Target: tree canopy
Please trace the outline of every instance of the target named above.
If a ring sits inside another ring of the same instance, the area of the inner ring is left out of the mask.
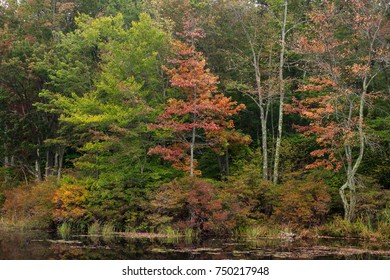
[[[157,231],[170,226],[184,231],[187,227],[207,233],[226,233],[243,226],[265,223],[287,224],[299,228],[320,226],[342,217],[349,223],[359,218],[367,223],[375,219],[378,231],[383,224],[388,225],[388,202],[390,185],[389,48],[389,3],[382,0],[313,1],[289,0],[250,1],[244,0],[205,0],[201,1],[155,0],[134,1],[34,0],[30,1],[0,1],[0,217],[10,218],[18,210],[21,218],[40,211],[49,218],[36,214],[37,224],[51,226],[64,222],[87,224],[110,221],[120,230],[130,229]]]

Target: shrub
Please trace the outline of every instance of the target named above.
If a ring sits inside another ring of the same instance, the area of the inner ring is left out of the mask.
[[[154,225],[161,228],[170,225],[175,228],[184,231],[189,228],[209,233],[224,232],[230,231],[236,226],[238,213],[242,210],[237,203],[232,203],[231,194],[218,188],[212,184],[202,179],[186,177],[161,186],[151,203],[153,212],[149,219]]]
[[[362,181],[362,186],[358,189],[356,205],[356,216],[363,218],[367,221],[375,221],[382,218],[383,212],[387,205],[390,200],[390,190],[385,189],[381,186],[376,183],[373,179],[368,177],[364,177]]]
[[[137,227],[144,222],[145,210],[147,203],[146,198],[146,194],[149,190],[148,188],[137,185],[129,184],[119,182],[116,183],[99,186],[94,185],[94,183],[89,184],[88,189],[88,193],[86,199],[87,208],[90,213],[92,220],[97,220],[103,223],[106,222],[110,222],[119,230],[123,230],[127,227]]]
[[[66,222],[75,223],[87,218],[88,214],[85,203],[87,192],[84,186],[76,184],[69,184],[65,183],[55,192],[52,201],[55,205],[53,213],[53,217],[55,221],[60,222]]]
[[[255,171],[257,170],[249,170],[241,175],[230,177],[226,183],[224,188],[225,190],[233,200],[228,203],[237,203],[242,210],[242,212],[245,208],[246,216],[244,223],[250,220],[255,221],[265,220],[271,216],[275,204],[274,193],[274,189],[271,182],[262,180],[260,174]]]
[[[249,221],[248,218],[253,221],[265,220],[271,216],[274,207],[275,199],[274,188],[271,182],[263,180],[261,174],[262,173],[261,166],[261,154],[259,150],[249,155],[247,160],[235,162],[235,164],[238,168],[232,177],[231,175],[225,183],[224,181],[224,187],[230,194],[234,194],[234,197],[242,209],[246,210],[246,216],[245,223]]]
[[[274,213],[274,218],[279,222],[289,224],[293,226],[303,226],[305,227],[319,224],[324,221],[325,216],[329,210],[329,205],[331,198],[328,192],[328,186],[320,179],[312,175],[304,176],[305,178],[297,180],[290,180],[279,186],[277,191],[278,199]]]
[[[32,185],[25,185],[5,192],[5,201],[3,206],[4,218],[9,221],[22,223],[22,222],[30,226],[44,228],[49,226],[52,220],[52,214],[54,207],[52,200],[53,195],[57,188],[56,183],[48,179],[47,181],[36,183]]]
[[[22,169],[24,168],[13,166],[0,166],[0,191],[4,191],[4,190],[18,187],[21,183],[26,181],[27,179],[26,175],[26,171]]]
[[[88,235],[96,235],[100,233],[101,231],[101,226],[99,222],[97,221],[96,221],[88,227]]]

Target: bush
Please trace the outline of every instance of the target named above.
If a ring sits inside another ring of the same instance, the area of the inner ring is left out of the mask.
[[[54,206],[52,199],[57,187],[55,182],[48,179],[47,181],[36,183],[32,185],[25,185],[5,192],[5,201],[3,207],[4,216],[5,220],[15,223],[23,223],[29,226],[43,228],[49,227],[51,223]]]
[[[312,175],[305,176],[305,178],[297,180],[292,179],[279,186],[277,191],[278,199],[274,213],[274,218],[279,222],[289,224],[292,226],[299,226],[307,227],[320,224],[324,219],[329,210],[329,205],[331,198],[328,192],[328,186],[320,179]]]
[[[356,207],[356,216],[363,218],[368,221],[375,221],[381,219],[384,209],[386,209],[387,205],[390,200],[390,190],[385,189],[381,186],[376,183],[373,179],[368,177],[364,177],[362,181],[362,186],[358,189]]]
[[[152,224],[160,228],[165,227],[169,225],[182,231],[190,228],[208,233],[221,233],[231,231],[236,225],[243,210],[233,199],[234,194],[231,194],[218,188],[212,184],[204,180],[197,178],[185,177],[161,186],[151,203],[153,213],[148,217]]]
[[[261,176],[262,172],[261,168],[262,164],[260,151],[258,150],[247,157],[250,159],[241,161],[235,163],[239,168],[235,171],[233,176],[230,176],[226,182],[224,182],[224,188],[227,189],[230,194],[234,194],[236,200],[242,208],[247,210],[246,223],[250,220],[258,222],[259,221],[268,219],[272,214],[275,202],[275,198],[274,188],[271,182],[263,180]]]
[[[230,195],[234,197],[235,201],[239,204],[241,208],[246,210],[246,223],[250,220],[258,222],[259,221],[263,221],[269,218],[272,214],[275,202],[274,195],[274,188],[271,182],[262,180],[260,174],[256,172],[256,170],[249,171],[241,175],[230,177],[228,181],[225,184],[225,189]]]
[[[88,186],[88,193],[86,198],[87,208],[90,213],[92,221],[111,222],[117,230],[122,230],[128,227],[134,228],[140,225],[144,222],[145,210],[147,203],[146,198],[146,194],[149,190],[148,188],[135,185],[120,183],[114,183],[110,185],[96,186],[93,183]]]
[[[87,218],[88,214],[85,203],[86,199],[87,192],[84,186],[76,184],[68,184],[64,183],[59,189],[55,191],[52,201],[55,205],[53,213],[53,217],[56,222],[65,222],[76,223]]]

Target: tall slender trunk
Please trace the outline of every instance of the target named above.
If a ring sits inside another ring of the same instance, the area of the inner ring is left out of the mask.
[[[264,110],[265,109],[261,108],[261,117],[262,141],[262,145],[263,165],[263,170],[262,175],[264,180],[268,180],[268,156],[267,137],[266,120],[264,117]]]
[[[45,174],[45,178],[47,178],[52,175],[52,167],[50,155],[50,151],[48,149],[46,152],[46,159]]]
[[[252,54],[252,58],[253,62],[252,63],[255,71],[256,85],[257,96],[258,100],[249,94],[258,106],[260,111],[261,140],[262,144],[262,177],[264,180],[268,180],[268,158],[267,135],[267,113],[270,106],[264,106],[264,99],[262,94],[261,81],[261,74],[259,65],[260,61],[260,56],[256,52],[256,48],[254,42],[249,33],[243,21],[241,14],[236,14],[240,20],[241,25],[249,43]],[[266,101],[269,102],[269,99]]]
[[[268,180],[268,164],[267,131],[267,122],[266,113],[264,107],[264,100],[262,95],[261,82],[261,75],[259,67],[259,65],[256,54],[255,54],[253,50],[253,62],[255,70],[256,83],[258,99],[258,103],[260,112],[261,136],[262,146],[262,157],[263,155],[262,164],[262,176],[264,180]]]
[[[364,108],[365,100],[367,93],[369,85],[373,79],[376,75],[375,73],[370,79],[367,73],[363,78],[362,93],[360,97],[359,107],[358,126],[358,132],[359,138],[358,142],[359,146],[359,153],[357,158],[352,168],[352,149],[347,150],[347,153],[349,153],[349,158],[347,157],[349,163],[347,170],[347,178],[345,183],[340,187],[339,191],[343,204],[345,212],[344,215],[344,219],[348,221],[352,221],[355,217],[356,201],[356,174],[361,164],[364,155],[365,147],[365,137],[363,124],[364,122]],[[378,23],[375,31],[372,38],[370,36],[370,32],[366,32],[370,39],[370,43],[368,53],[368,63],[371,63],[374,50],[374,42],[376,41],[378,32],[382,22],[382,18]],[[350,192],[348,197],[346,193],[347,189]],[[384,13],[385,15],[387,11],[388,7],[387,5]],[[371,65],[366,65],[369,67]],[[352,118],[349,116],[350,120]]]
[[[285,47],[286,25],[287,20],[288,4],[288,0],[285,0],[284,5],[285,7],[284,12],[282,29],[281,34],[281,49],[280,53],[279,76],[279,92],[280,96],[279,113],[278,127],[278,131],[275,150],[274,170],[273,179],[273,184],[276,185],[278,181],[279,177],[279,171],[280,153],[281,143],[283,128],[283,109],[284,105],[285,87],[283,72],[284,63]]]
[[[355,218],[356,200],[356,175],[358,168],[359,168],[363,158],[365,149],[364,132],[363,128],[364,116],[364,109],[365,99],[367,92],[367,77],[365,77],[363,84],[363,91],[360,99],[359,108],[358,128],[359,140],[359,153],[357,158],[355,162],[352,167],[352,152],[350,147],[347,147],[347,157],[349,157],[347,171],[347,177],[346,181],[339,190],[341,198],[342,199],[345,212],[344,215],[345,220],[351,221]],[[349,195],[347,196],[346,192],[348,189]]]
[[[37,157],[35,161],[35,169],[36,177],[37,181],[41,181],[43,180],[42,176],[42,172],[40,162],[40,152],[39,147],[36,151]]]
[[[194,104],[193,121],[192,136],[190,150],[190,177],[193,177],[194,175],[194,152],[196,136],[196,130],[195,126],[196,122],[196,111],[197,93],[197,88],[195,84],[194,89]]]
[[[65,149],[63,146],[60,146],[58,149],[58,157],[57,164],[58,162],[57,173],[57,180],[59,181],[61,178],[62,174],[63,160]]]
[[[227,148],[225,153],[226,167],[226,176],[230,176],[230,172],[229,161],[229,153]]]

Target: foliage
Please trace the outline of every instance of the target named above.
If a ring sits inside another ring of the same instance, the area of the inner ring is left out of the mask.
[[[278,199],[274,211],[274,217],[276,221],[294,226],[310,226],[317,225],[323,222],[329,210],[329,203],[331,198],[328,192],[328,187],[319,177],[308,175],[303,178],[298,179],[290,179],[282,184],[277,191]]]
[[[88,219],[88,212],[86,208],[86,198],[88,194],[84,186],[80,185],[68,184],[65,183],[60,186],[60,188],[55,191],[52,201],[55,205],[55,208],[53,212],[53,217],[54,221],[63,223],[79,223],[84,220]]]
[[[337,236],[358,236],[368,238],[389,237],[390,142],[389,93],[389,2],[384,0],[306,1],[302,0],[232,1],[195,0],[56,0],[0,1],[0,194],[1,220],[5,223],[42,227],[56,226],[66,236],[71,228],[106,234],[115,230],[160,231],[172,236],[172,241],[184,234],[188,242],[202,233],[230,233],[245,234],[250,237],[273,236],[284,226],[304,227],[301,236],[308,236],[308,227]],[[271,165],[279,166],[280,174],[272,178]],[[350,222],[336,218],[343,213],[346,220]],[[276,178],[273,186],[267,181]],[[183,177],[189,171],[192,178]]]
[[[357,197],[357,207],[356,211],[358,217],[363,217],[366,221],[370,220],[374,224],[378,219],[382,219],[382,215],[389,205],[390,197],[390,191],[377,184],[372,178],[363,177],[362,179],[361,185],[358,190]]]
[[[234,125],[230,118],[246,107],[242,104],[238,104],[222,94],[218,94],[218,77],[212,74],[206,66],[206,62],[202,53],[195,50],[195,42],[204,35],[201,29],[197,27],[189,12],[187,12],[188,20],[184,22],[184,30],[182,35],[187,42],[173,41],[172,46],[175,52],[175,57],[170,60],[172,67],[165,69],[169,76],[171,86],[180,90],[181,95],[179,99],[173,98],[169,99],[163,112],[157,119],[157,123],[150,128],[158,129],[169,133],[171,143],[163,146],[159,145],[149,150],[149,154],[158,154],[165,160],[170,161],[175,168],[190,172],[191,176],[196,168],[197,163],[194,159],[193,153],[196,139],[200,137],[204,138],[205,145],[210,147],[220,154],[226,150],[231,142],[246,142],[250,140],[233,131]],[[191,155],[187,154],[191,148]]]
[[[78,28],[75,32],[62,35],[63,39],[58,47],[60,52],[64,46],[71,49],[70,56],[60,59],[64,61],[61,66],[73,68],[73,55],[87,60],[86,67],[91,67],[99,61],[99,72],[94,74],[94,78],[89,78],[93,83],[92,87],[85,87],[79,82],[85,82],[85,79],[75,80],[59,68],[53,74],[53,82],[69,83],[79,88],[79,92],[67,93],[54,93],[47,90],[41,92],[41,96],[48,100],[47,104],[39,104],[43,111],[60,113],[60,122],[64,129],[60,138],[73,145],[82,155],[73,162],[83,177],[83,184],[89,192],[85,202],[93,218],[97,220],[110,220],[118,226],[123,227],[127,224],[133,225],[139,223],[143,216],[141,209],[147,193],[158,181],[168,179],[170,171],[158,166],[154,167],[154,162],[148,159],[147,154],[152,138],[146,127],[153,117],[162,97],[160,91],[165,85],[159,69],[167,49],[168,35],[157,27],[148,15],[141,13],[139,22],[133,22],[131,27],[126,28],[122,14],[113,17],[104,17],[93,19],[84,15],[77,19]],[[74,134],[69,139],[69,130]],[[90,51],[94,52],[92,61]],[[81,68],[80,72],[88,72]],[[86,54],[80,53],[86,50]]]
[[[357,238],[373,240],[387,239],[390,237],[389,233],[390,225],[388,221],[380,221],[375,225],[361,218],[354,222],[350,222],[340,218],[341,217],[336,217],[333,221],[318,228],[318,233],[324,236],[340,237],[353,238]]]
[[[261,160],[260,150],[251,153],[243,160],[235,162],[236,169],[233,175],[228,178],[225,188],[226,188],[237,194],[236,200],[248,209],[247,217],[251,220],[257,222],[266,220],[272,215],[275,202],[275,192],[274,188],[270,182],[266,181],[261,178]]]
[[[153,212],[148,218],[154,226],[163,227],[168,224],[178,229],[183,230],[190,228],[201,231],[204,233],[222,233],[231,231],[245,215],[243,215],[245,210],[240,207],[235,200],[225,198],[234,195],[219,189],[209,182],[197,178],[185,177],[161,186],[151,202]]]
[[[5,201],[2,209],[5,219],[11,221],[25,221],[29,226],[34,227],[46,228],[50,226],[53,218],[52,214],[54,209],[54,205],[52,201],[52,198],[57,188],[55,182],[51,181],[47,181],[28,185],[23,185],[15,189],[11,190],[5,192]]]
[[[72,228],[71,224],[67,223],[68,222],[63,222],[58,228],[57,226],[57,231],[61,238],[63,239],[67,239],[69,238],[71,234]]]

